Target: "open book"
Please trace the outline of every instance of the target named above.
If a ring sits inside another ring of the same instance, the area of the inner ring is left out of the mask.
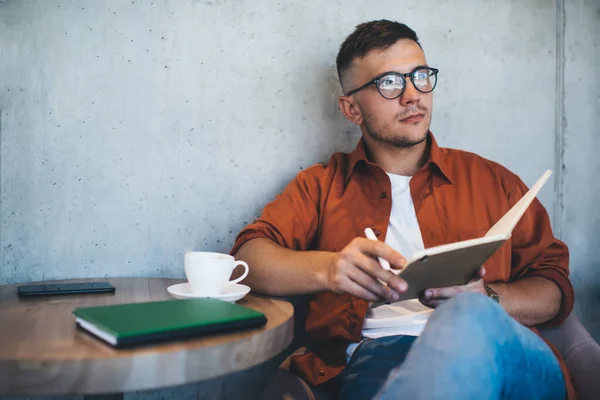
[[[423,305],[416,299],[401,301],[395,303],[382,305],[378,307],[370,308],[368,311],[363,325],[362,336],[366,338],[373,339],[388,336],[398,335],[419,336],[423,330],[433,309]]]
[[[496,251],[501,245],[511,237],[512,231],[550,176],[553,172],[548,169],[535,184],[496,224],[491,227],[483,237],[429,248],[414,254],[408,261],[408,265],[402,270],[390,270],[403,278],[408,284],[407,292],[400,294],[400,301],[417,298],[424,290],[432,288],[459,285],[467,283],[477,271]]]

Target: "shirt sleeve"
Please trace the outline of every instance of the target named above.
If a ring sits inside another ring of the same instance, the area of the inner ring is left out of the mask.
[[[320,186],[318,182],[318,171],[323,167],[315,166],[299,173],[275,199],[264,207],[262,214],[258,219],[244,228],[238,235],[230,254],[235,254],[244,243],[257,238],[265,238],[271,240],[281,246],[294,250],[307,250],[311,248],[317,232],[319,213]]]
[[[540,276],[555,282],[562,294],[562,298],[560,310],[554,318],[546,322],[543,326],[555,326],[561,324],[570,314],[574,306],[574,291],[569,278],[569,251],[566,244],[554,237],[547,212],[537,197],[531,204],[513,231],[512,240],[511,281],[533,276]],[[511,189],[508,193],[508,200],[511,208],[529,190],[519,177],[514,176],[514,182]]]

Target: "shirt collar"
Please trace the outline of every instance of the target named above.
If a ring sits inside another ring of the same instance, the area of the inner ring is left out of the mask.
[[[429,159],[424,168],[429,167],[433,164],[435,165],[441,174],[452,184],[452,179],[450,178],[449,171],[444,155],[431,132],[429,132],[427,138],[429,145]],[[350,155],[348,167],[345,177],[345,183],[347,183],[353,173],[356,166],[360,163],[364,163],[368,162],[367,155],[366,144],[362,135],[356,147]]]

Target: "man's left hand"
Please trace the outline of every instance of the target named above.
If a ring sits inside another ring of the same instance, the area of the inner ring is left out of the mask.
[[[487,295],[487,293],[482,279],[486,272],[485,267],[482,266],[478,271],[473,279],[463,285],[427,289],[419,298],[420,302],[426,306],[433,308],[435,308],[447,300],[463,292],[475,292]]]

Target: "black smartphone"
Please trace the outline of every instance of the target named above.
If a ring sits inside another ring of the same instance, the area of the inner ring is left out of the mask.
[[[84,283],[64,283],[58,284],[54,283],[40,284],[24,285],[18,286],[17,290],[19,296],[41,296],[52,295],[75,294],[93,293],[114,292],[115,288],[107,282],[88,282]]]

